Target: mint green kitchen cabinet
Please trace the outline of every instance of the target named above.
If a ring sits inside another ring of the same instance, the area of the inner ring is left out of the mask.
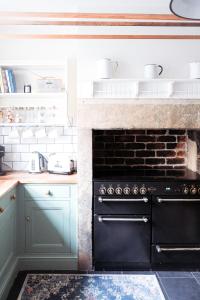
[[[16,204],[16,191],[17,190],[13,189],[0,197],[0,299],[5,297],[5,293],[9,290],[9,284],[12,284],[11,280],[10,275],[15,268],[16,262]],[[6,292],[5,286],[7,286],[7,290]]]
[[[26,242],[25,247],[26,251],[32,252],[49,253],[71,253],[71,242],[70,229],[71,225],[70,223],[71,219],[70,212],[70,201],[61,201],[57,200],[53,201],[43,200],[39,200],[35,201],[25,201],[25,217],[26,225],[25,223],[26,232],[25,230]]]
[[[0,268],[1,272],[2,270],[13,256],[15,252],[16,246],[15,248],[16,240],[16,192],[13,188],[13,190],[7,193],[0,198]]]
[[[19,192],[20,204],[19,226],[20,228],[20,238],[18,250],[23,260],[27,262],[29,259],[29,264],[25,266],[34,269],[39,267],[46,269],[45,262],[49,261],[48,265],[54,268],[60,269],[61,264],[63,269],[77,269],[77,184],[25,184],[20,186]]]

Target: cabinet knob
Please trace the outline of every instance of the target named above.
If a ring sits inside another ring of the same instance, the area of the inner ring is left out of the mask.
[[[25,218],[27,222],[30,222],[30,218],[31,217],[27,216]]]
[[[49,196],[53,196],[53,194],[50,190],[46,192],[46,195]]]
[[[10,196],[10,200],[16,200],[16,195],[14,194]]]
[[[0,213],[3,213],[5,209],[1,207],[0,208]]]

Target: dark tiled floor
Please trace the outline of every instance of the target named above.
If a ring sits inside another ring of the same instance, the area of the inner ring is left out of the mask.
[[[200,272],[189,272],[179,271],[181,272],[173,271],[162,271],[158,272],[146,271],[136,271],[134,272],[95,272],[98,273],[110,274],[114,273],[123,274],[121,273],[128,274],[155,274],[157,277],[162,290],[166,300],[200,300]],[[8,300],[16,300],[19,293],[23,284],[25,278],[28,272],[20,272],[17,277],[7,299]],[[74,271],[70,272],[64,272],[58,271],[53,273],[79,273]],[[36,271],[33,273],[40,273],[44,273],[44,271],[40,272]],[[50,273],[49,271],[45,273]],[[32,273],[32,271],[28,273]]]
[[[167,300],[200,300],[200,272],[167,272],[163,271],[165,272],[156,272],[156,274],[163,292],[166,299]],[[199,282],[198,280],[199,277]]]

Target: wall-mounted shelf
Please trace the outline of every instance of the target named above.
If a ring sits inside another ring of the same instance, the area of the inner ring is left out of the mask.
[[[34,118],[32,115],[32,111],[26,108],[31,107],[42,108],[40,109],[55,107],[55,123],[64,123],[68,121],[67,87],[68,79],[68,66],[67,61],[57,61],[51,60],[37,61],[21,61],[23,60],[15,61],[10,61],[0,61],[0,79],[8,73],[5,72],[12,72],[15,83],[16,81],[16,86],[14,89],[10,88],[12,81],[9,76],[6,76],[6,81],[0,81],[1,92],[0,95],[0,103],[1,119],[3,113],[3,119],[7,120],[7,111],[3,109],[8,107],[15,118],[16,114],[20,116],[22,122],[26,124],[26,122],[34,122]],[[31,92],[24,93],[25,86],[30,86]],[[46,124],[50,121],[50,117],[46,116],[45,117]],[[4,126],[8,126],[6,121]],[[20,111],[16,109],[20,107]],[[24,111],[21,110],[24,106]]]
[[[54,126],[58,127],[69,126],[69,124],[67,123],[39,123],[35,122],[37,123],[0,123],[0,127],[56,127]]]
[[[101,80],[96,80],[92,81],[82,82],[79,87],[79,98],[86,99],[200,99],[200,80],[196,79],[195,80],[179,79],[155,79],[151,80],[139,79],[103,79]]]
[[[45,98],[52,99],[66,97],[67,93],[66,92],[56,93],[58,92],[52,93],[34,93],[22,93],[18,92],[20,93],[0,93],[0,98],[17,98],[21,99],[26,98]]]

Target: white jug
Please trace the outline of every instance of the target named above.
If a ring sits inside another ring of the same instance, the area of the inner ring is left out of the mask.
[[[161,65],[153,64],[148,64],[144,66],[144,77],[147,79],[153,79],[157,78],[161,75],[163,71],[163,67]]]
[[[112,61],[112,60],[108,58],[104,58],[97,61],[97,78],[102,79],[109,79],[113,77],[113,75],[116,71],[118,67],[118,62],[116,61]]]
[[[190,79],[200,79],[200,62],[193,62],[189,64],[190,68]]]

